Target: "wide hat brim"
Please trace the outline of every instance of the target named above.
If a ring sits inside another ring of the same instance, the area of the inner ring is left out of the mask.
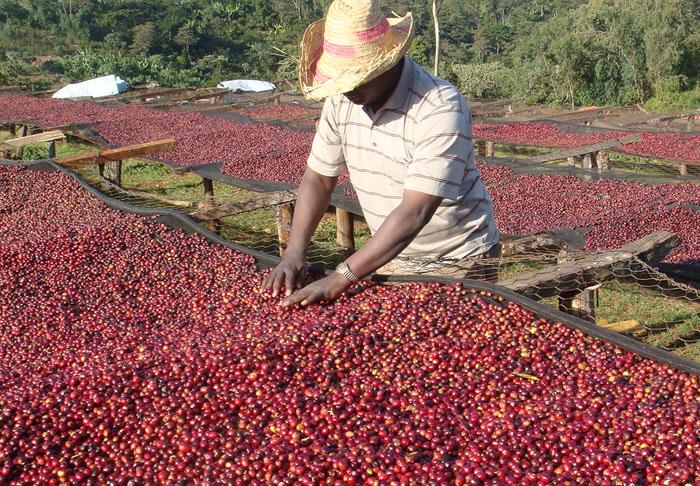
[[[342,58],[324,51],[325,18],[315,22],[307,28],[301,43],[301,58],[299,66],[299,78],[302,92],[307,99],[321,100],[327,97],[349,92],[386,72],[398,63],[408,53],[414,34],[413,14],[409,13],[403,17],[388,18],[389,28],[382,38],[378,41],[363,47],[359,56]],[[323,65],[329,72],[319,76],[317,71],[319,63]]]

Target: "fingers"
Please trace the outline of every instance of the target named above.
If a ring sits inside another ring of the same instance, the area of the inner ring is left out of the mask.
[[[313,293],[301,302],[302,307],[303,306],[307,306],[314,303],[318,302],[324,299],[324,294],[319,292],[315,292],[317,293]]]
[[[274,270],[273,272],[268,273],[268,275],[264,278],[260,288],[262,289],[260,290],[265,290],[269,288],[271,286],[272,278],[273,273],[274,275]]]
[[[304,265],[297,276],[295,286],[297,290],[303,288],[304,286],[304,281],[308,275],[308,269],[306,264],[304,264]]]
[[[289,306],[301,303],[307,299],[313,292],[306,288],[296,292],[290,296],[285,299],[280,305],[283,307],[289,307]]]
[[[293,271],[287,270],[285,278],[285,282],[286,296],[289,297],[293,292],[295,288],[295,280],[297,280],[297,275],[295,275]]]
[[[278,296],[284,280],[286,272],[286,270],[276,269],[274,273],[274,277],[272,289],[273,290],[272,294],[274,298]]]

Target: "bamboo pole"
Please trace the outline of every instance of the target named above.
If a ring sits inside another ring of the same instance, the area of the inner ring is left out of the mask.
[[[432,0],[432,11],[434,23],[435,37],[435,50],[434,71],[434,75],[438,77],[439,71],[440,49],[440,28],[438,15],[439,7],[439,3],[441,3],[441,0]]]

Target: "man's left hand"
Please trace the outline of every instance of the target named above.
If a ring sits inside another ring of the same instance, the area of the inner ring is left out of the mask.
[[[306,306],[319,301],[334,301],[352,284],[349,279],[340,274],[334,273],[305,287],[283,300],[281,304],[284,307],[299,304]]]

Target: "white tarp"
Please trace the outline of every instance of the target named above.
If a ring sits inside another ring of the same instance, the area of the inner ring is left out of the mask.
[[[93,79],[74,84],[69,84],[53,94],[52,98],[74,98],[89,97],[96,98],[116,95],[126,91],[128,87],[128,83],[117,76],[112,75],[102,77]]]
[[[272,83],[258,80],[232,80],[220,82],[217,86],[219,89],[227,89],[231,91],[254,92],[262,92],[275,90],[276,86]]]

